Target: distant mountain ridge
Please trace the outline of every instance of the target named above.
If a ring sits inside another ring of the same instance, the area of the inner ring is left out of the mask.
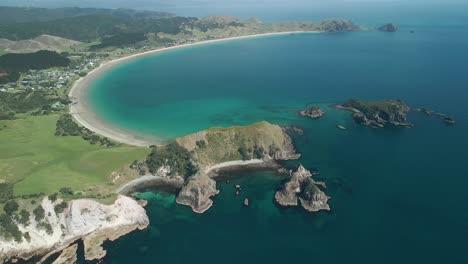
[[[84,8],[72,7],[51,9],[31,7],[0,7],[0,24],[8,25],[20,23],[39,22],[46,22],[66,18],[84,16],[95,15],[108,16],[125,19],[154,19],[174,16],[174,14],[165,12],[123,9],[113,9],[91,8]]]
[[[121,18],[105,15],[85,15],[87,16],[67,17],[52,21],[40,22],[31,22],[6,25],[0,25],[0,38],[12,40],[22,40],[35,38],[44,34],[80,41],[87,41],[99,39],[107,36],[118,35],[123,33],[138,32],[161,32],[171,34],[179,33],[182,25],[190,22],[193,18],[177,17],[173,17],[154,19],[129,19]]]

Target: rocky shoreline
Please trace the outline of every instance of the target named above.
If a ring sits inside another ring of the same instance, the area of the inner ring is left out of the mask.
[[[42,207],[45,212],[45,218],[41,221],[50,226],[50,231],[46,232],[34,218],[30,219],[31,223],[27,226],[21,225],[19,226],[22,231],[30,233],[30,239],[19,242],[13,241],[0,241],[0,254],[2,262],[10,261],[11,262],[22,259],[27,260],[34,256],[44,256],[43,261],[52,254],[61,252],[77,240],[81,239],[86,240],[93,239],[95,243],[89,243],[85,246],[85,250],[91,252],[87,257],[89,259],[100,259],[106,252],[100,249],[103,242],[107,240],[114,240],[134,230],[142,230],[148,226],[149,220],[142,205],[134,199],[120,195],[112,205],[105,205],[89,199],[82,199],[69,201],[67,207],[63,212],[59,213],[54,210],[54,203],[46,197],[42,201]]]

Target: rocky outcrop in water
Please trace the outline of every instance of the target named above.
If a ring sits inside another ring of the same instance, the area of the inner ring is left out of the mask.
[[[429,116],[433,116],[441,119],[445,124],[450,125],[456,124],[456,120],[446,114],[440,112],[436,112],[430,109],[426,108],[412,108],[412,110],[416,112],[420,112],[424,113]]]
[[[311,106],[304,110],[302,110],[298,113],[302,116],[307,117],[314,119],[317,119],[321,117],[325,114],[325,111],[324,111],[318,107],[314,106]]]
[[[299,202],[304,209],[311,212],[316,212],[322,210],[331,210],[327,202],[329,198],[317,185],[322,185],[321,183],[317,183],[311,178],[312,174],[301,165],[290,177],[281,190],[277,191],[275,195],[275,199],[277,203],[283,206],[298,206]]]
[[[397,25],[393,23],[389,23],[389,24],[384,25],[380,27],[378,27],[378,30],[388,32],[394,32],[398,31],[398,27]]]
[[[63,250],[59,257],[51,264],[73,264],[77,262],[77,253],[78,245],[76,244],[74,244],[69,247]]]
[[[206,173],[202,172],[198,172],[195,176],[190,177],[185,185],[179,193],[177,197],[176,202],[180,204],[190,206],[194,212],[199,213],[203,213],[211,207],[213,203],[211,197],[216,195],[220,192],[216,188],[216,181],[210,178]]]
[[[335,106],[336,108],[352,112],[352,116],[355,121],[360,124],[375,128],[382,128],[388,125],[391,125],[407,127],[413,127],[413,124],[407,121],[407,113],[412,109],[403,102],[399,100],[370,101],[357,100],[349,100],[343,104]]]

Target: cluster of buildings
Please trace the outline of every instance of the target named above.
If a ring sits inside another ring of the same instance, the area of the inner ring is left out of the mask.
[[[0,92],[5,92],[17,89],[32,90],[60,89],[65,88],[72,83],[78,78],[85,75],[90,70],[98,66],[102,58],[96,56],[93,58],[77,58],[82,61],[75,67],[54,68],[42,70],[30,70],[26,73],[23,73],[21,79],[18,81],[5,84],[0,84]]]
[[[65,88],[72,84],[77,79],[98,66],[105,60],[110,60],[128,55],[134,54],[139,52],[151,50],[157,48],[150,45],[139,48],[129,47],[121,49],[112,53],[106,53],[102,54],[96,53],[92,56],[80,54],[69,57],[75,61],[79,61],[79,65],[62,68],[54,68],[43,70],[31,70],[26,73],[24,73],[19,81],[5,84],[0,84],[0,92],[5,92],[17,89],[34,90],[57,89]],[[166,47],[196,42],[206,40],[216,39],[215,37],[210,36],[199,39],[198,38],[186,39],[180,38],[168,41],[162,45]]]

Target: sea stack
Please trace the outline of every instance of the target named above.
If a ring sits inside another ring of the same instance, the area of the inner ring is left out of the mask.
[[[294,174],[290,177],[288,181],[275,195],[275,199],[277,203],[283,206],[298,206],[300,201],[301,206],[306,210],[310,212],[316,212],[322,210],[330,211],[330,208],[327,202],[329,198],[317,185],[324,186],[323,182],[318,184],[311,178],[312,174],[301,165]]]
[[[180,204],[190,206],[194,212],[198,213],[202,213],[209,209],[212,206],[213,202],[210,198],[220,193],[216,188],[216,182],[212,179],[206,174],[202,172],[198,172],[197,174],[188,179],[187,183],[185,185],[179,193],[175,201]]]
[[[378,30],[388,32],[394,32],[398,31],[398,27],[397,25],[393,23],[389,23],[389,24],[384,25],[378,28]]]

